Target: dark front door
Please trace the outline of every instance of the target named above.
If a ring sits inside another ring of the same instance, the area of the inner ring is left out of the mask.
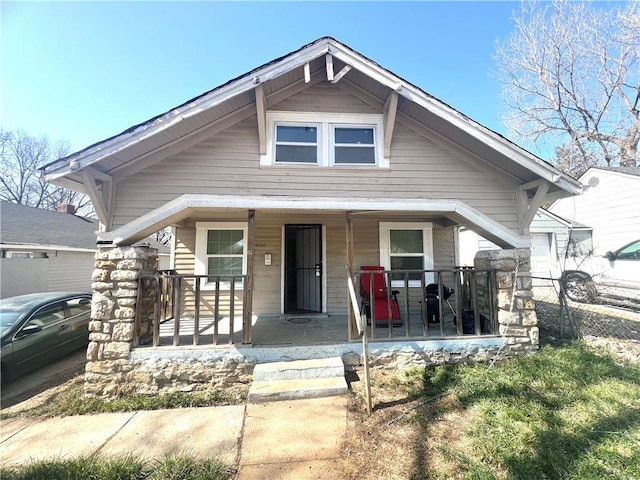
[[[322,225],[285,225],[285,274],[284,285],[285,297],[284,301],[285,313],[318,313],[322,311]]]

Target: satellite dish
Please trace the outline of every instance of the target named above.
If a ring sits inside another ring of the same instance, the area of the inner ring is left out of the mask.
[[[599,183],[599,178],[596,176],[592,176],[588,181],[588,185],[591,187],[596,187]]]

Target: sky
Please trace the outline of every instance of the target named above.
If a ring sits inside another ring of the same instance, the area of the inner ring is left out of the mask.
[[[272,60],[324,36],[331,36],[496,132],[509,135],[501,121],[502,99],[492,57],[498,40],[506,39],[512,27],[510,19],[519,3],[507,1],[346,2],[334,1],[312,2],[175,2],[155,1],[133,2],[14,2],[0,1],[0,127],[11,130],[22,129],[30,135],[45,135],[54,142],[64,140],[75,151],[119,133]]]

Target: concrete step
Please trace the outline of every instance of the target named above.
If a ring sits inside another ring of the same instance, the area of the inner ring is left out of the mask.
[[[254,381],[251,386],[248,396],[248,402],[264,402],[282,400],[288,400],[306,398],[316,398],[332,396],[343,395],[348,393],[348,388],[345,377],[310,378],[281,380],[261,381]]]
[[[256,365],[253,372],[253,382],[303,379],[344,377],[344,364],[340,356],[331,358],[267,363]]]
[[[277,400],[308,398],[315,398],[348,394],[348,386],[345,379],[344,364],[340,356],[331,358],[258,364],[254,369],[253,376],[253,381],[249,391],[248,398],[249,402],[259,402]]]

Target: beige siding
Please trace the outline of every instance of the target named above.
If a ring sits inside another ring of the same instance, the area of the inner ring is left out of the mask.
[[[396,124],[391,150],[391,168],[387,170],[372,168],[363,169],[304,167],[259,167],[257,122],[255,116],[117,183],[114,227],[122,225],[185,193],[240,195],[273,195],[337,197],[341,196],[403,198],[410,197],[430,199],[459,199],[510,228],[517,230],[516,199],[517,185],[479,162],[459,157],[426,138],[419,136],[400,124]],[[328,84],[320,84],[273,107],[273,110],[312,110],[372,113],[372,108]]]
[[[0,298],[30,293],[64,291],[81,292],[91,292],[91,277],[94,266],[94,252],[62,252],[48,251],[49,258],[33,258],[29,259],[15,258],[0,259]]]
[[[345,214],[310,215],[286,216],[275,214],[261,214],[257,212],[255,221],[254,312],[260,314],[276,314],[281,312],[282,286],[282,237],[283,227],[287,224],[320,224],[325,227],[326,257],[324,261],[326,272],[326,293],[327,301],[326,310],[330,313],[344,313],[347,309],[346,275],[344,267],[346,260]],[[362,265],[380,265],[378,224],[382,219],[365,215],[353,215],[354,241],[354,267],[357,272]],[[192,219],[177,230],[176,269],[181,274],[193,274],[195,245],[195,220]],[[433,232],[435,269],[450,269],[454,267],[453,228],[434,225]],[[422,297],[420,289],[410,289],[411,311],[419,310]],[[185,304],[189,313],[193,306],[193,293],[191,287],[185,287]],[[211,294],[203,293],[204,312],[213,310],[213,299]],[[242,216],[231,218],[198,218],[197,221],[246,221]],[[241,313],[242,292],[236,292],[236,314]],[[227,314],[228,297],[222,297],[221,302],[221,313]],[[272,265],[264,266],[264,253],[272,253]],[[382,221],[394,221],[392,217],[385,217]],[[404,292],[400,297],[401,307],[404,301]],[[451,284],[449,277],[445,277],[445,283]],[[413,218],[406,221],[419,221]]]

